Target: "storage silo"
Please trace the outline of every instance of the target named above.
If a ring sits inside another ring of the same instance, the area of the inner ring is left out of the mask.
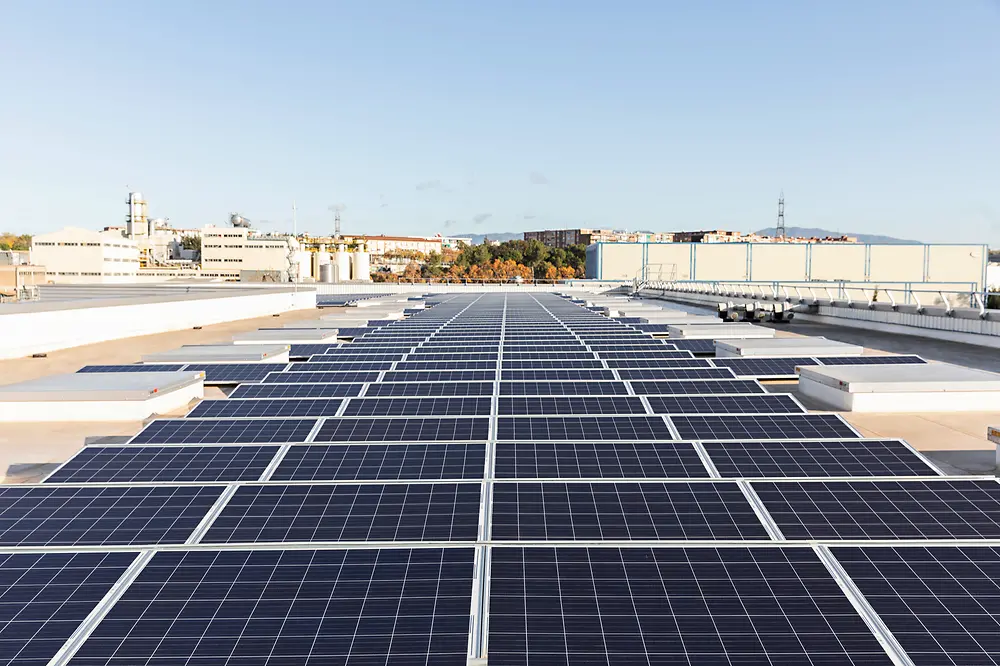
[[[371,281],[370,268],[370,256],[367,251],[366,247],[363,242],[353,254],[352,271],[354,281]]]
[[[317,278],[319,282],[326,283],[334,283],[334,264],[329,262],[325,263],[319,265],[319,270]]]
[[[338,244],[334,260],[335,270],[334,268],[335,281],[340,282],[348,282],[351,278],[350,256],[343,244]]]

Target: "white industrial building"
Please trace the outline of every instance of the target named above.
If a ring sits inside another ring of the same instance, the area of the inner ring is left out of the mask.
[[[233,279],[239,279],[241,271],[276,272],[287,276],[291,267],[294,276],[299,280],[309,277],[311,270],[309,254],[302,251],[294,238],[286,236],[274,236],[257,234],[248,228],[236,227],[206,227],[202,230],[201,261],[203,271],[227,276]]]
[[[113,231],[94,231],[78,228],[68,227],[55,232],[37,235],[32,238],[31,258],[34,264],[46,266],[49,281],[60,284],[106,284],[135,282],[139,266],[139,251],[137,243]]]

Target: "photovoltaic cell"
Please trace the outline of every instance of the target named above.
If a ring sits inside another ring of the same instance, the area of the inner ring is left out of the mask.
[[[738,486],[732,482],[611,483],[561,482],[500,482],[493,486],[491,537],[496,540],[666,540],[769,539],[766,531]]]
[[[639,398],[627,396],[613,396],[591,397],[580,396],[562,397],[499,397],[498,402],[498,415],[552,415],[571,414],[590,415],[613,414],[646,414],[644,406]]]
[[[299,666],[337,664],[424,664],[465,666],[467,659],[474,556],[473,548],[306,550],[242,550],[158,552],[81,647],[72,663],[87,666],[150,666],[163,664]]]
[[[448,445],[432,444],[315,445],[291,447],[271,477],[271,481],[331,481],[451,480],[482,479],[484,475],[485,455],[485,444],[457,443]]]
[[[942,664],[952,666],[963,664],[1000,665],[1000,612],[997,608],[1000,591],[1000,548],[983,545],[972,547],[943,546],[881,547],[835,547],[831,549],[837,560],[915,664]]]
[[[721,476],[733,478],[858,477],[938,476],[938,472],[932,468],[919,456],[899,440],[823,440],[819,441],[764,441],[704,442],[704,446]]]
[[[651,368],[649,369],[618,369],[618,374],[622,380],[681,380],[700,379],[704,380],[719,379],[736,379],[735,375],[729,368]]]
[[[218,486],[72,487],[53,485],[49,487],[0,486],[0,546],[150,545],[183,543],[219,497],[223,488]]]
[[[366,372],[371,371],[375,372],[387,370],[393,367],[393,361],[372,361],[356,362],[348,361],[326,362],[315,362],[312,358],[308,363],[297,364],[288,370],[290,371],[327,372]]]
[[[486,440],[489,428],[489,418],[450,418],[446,417],[416,418],[352,418],[342,417],[327,421],[321,427],[314,441],[319,442],[402,442]]]
[[[546,416],[544,417],[501,417],[497,419],[497,440],[589,440],[593,441],[614,440],[668,440],[675,439],[660,416],[631,416],[625,417],[603,416],[574,416],[568,417]]]
[[[495,477],[501,479],[537,479],[585,478],[630,479],[657,478],[705,478],[709,475],[693,446],[686,442],[652,442],[620,443],[586,442],[559,443],[551,442],[501,442],[496,446]]]
[[[188,414],[187,418],[265,418],[334,416],[344,400],[327,398],[313,399],[285,399],[281,400],[261,399],[233,399],[203,400]]]
[[[607,369],[553,369],[521,370],[503,369],[501,373],[501,379],[505,381],[525,381],[558,382],[612,380],[616,379],[613,372]]]
[[[380,372],[310,372],[290,371],[276,373],[272,372],[264,378],[263,383],[270,384],[286,383],[290,384],[311,383],[326,383],[330,384],[343,383],[365,383],[377,381]],[[309,364],[304,364],[300,367],[307,367]]]
[[[729,415],[717,416],[673,415],[669,417],[678,432],[681,439],[704,440],[800,439],[827,439],[858,438],[857,434],[840,416],[832,414],[769,415]]]
[[[18,553],[0,554],[0,666],[46,666],[135,559],[136,552],[90,552],[86,553]]]
[[[502,365],[502,369],[507,370],[544,370],[548,369],[561,370],[565,370],[600,369],[604,367],[601,361],[591,357],[588,359],[542,359],[515,360],[504,358]]]
[[[190,364],[185,367],[185,371],[205,371],[205,383],[233,383],[259,381],[265,378],[271,373],[279,372],[286,368],[286,364],[274,363],[204,363],[200,364]]]
[[[750,414],[757,413],[768,414],[803,413],[807,411],[788,394],[767,394],[763,395],[690,396],[648,396],[647,400],[653,412],[657,414],[714,414],[729,413]]]
[[[749,548],[493,548],[489,608],[489,652],[491,662],[524,666],[528,664],[605,664],[652,665],[675,664],[870,665],[888,666],[893,663],[816,554],[811,549]]]
[[[303,442],[311,431],[317,419],[186,419],[159,419],[151,422],[128,443],[133,444],[160,444],[267,443]]]
[[[767,391],[754,380],[696,380],[674,381],[666,380],[662,381],[630,381],[633,392],[639,395],[700,395],[723,394],[763,394]]]
[[[77,371],[79,373],[109,373],[132,372],[163,372],[178,371],[184,368],[184,364],[124,364],[122,365],[91,365],[85,366]]]
[[[257,480],[267,467],[277,452],[278,446],[194,446],[124,446],[86,447],[46,479],[44,484],[69,483],[215,482],[225,482]]]
[[[549,382],[505,382],[500,383],[500,396],[533,395],[548,395],[559,396],[582,395],[624,395],[628,393],[624,383],[612,381],[597,381],[580,383],[560,384],[553,384]]]
[[[395,370],[400,371],[441,371],[456,370],[460,371],[467,370],[495,370],[496,364],[495,356],[493,359],[485,361],[437,361],[419,362],[403,361],[396,364]]]
[[[391,383],[382,382],[375,384],[371,384],[366,392],[366,397],[423,397],[446,396],[491,396],[493,392],[493,384],[486,382],[403,382]]]
[[[795,367],[800,366],[818,365],[815,359],[806,357],[797,357],[795,358],[715,358],[708,360],[718,367],[730,368],[738,377],[796,377]]]
[[[715,340],[711,339],[701,339],[683,340],[677,339],[670,341],[670,344],[681,350],[686,350],[698,355],[715,355]]]
[[[289,357],[309,357],[315,354],[324,354],[328,353],[332,350],[338,349],[339,345],[335,344],[296,344],[290,345]]]
[[[357,398],[350,400],[343,415],[345,416],[489,416],[491,412],[491,399],[487,397],[459,397],[427,398],[423,397],[407,398]]]
[[[496,370],[436,370],[432,371],[387,371],[382,381],[387,382],[471,382],[494,381],[496,374]]]
[[[787,539],[964,539],[1000,538],[1000,485],[995,481],[953,481],[936,479],[921,481],[754,481],[752,486]]]
[[[623,369],[664,368],[672,369],[681,368],[712,368],[709,359],[693,358],[668,358],[664,359],[658,358],[636,358],[606,359],[605,361],[610,368]]]
[[[363,385],[358,383],[355,384],[242,384],[230,395],[230,399],[258,399],[313,398],[326,398],[355,396],[359,394]]]
[[[479,483],[371,484],[241,486],[222,510],[203,539],[201,543],[220,543],[386,541],[473,541],[477,538],[481,487]]]
[[[922,364],[927,362],[920,357],[913,355],[883,355],[881,356],[828,357],[823,357],[816,359],[823,365],[864,365],[887,364]]]

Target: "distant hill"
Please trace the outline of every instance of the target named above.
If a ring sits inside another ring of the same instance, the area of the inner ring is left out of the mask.
[[[451,237],[462,238],[472,238],[473,244],[477,245],[482,243],[487,236],[491,240],[501,241],[516,240],[523,240],[523,232],[507,233],[509,232],[490,232],[483,234],[461,233],[448,233],[447,235]]]
[[[920,243],[922,241],[907,240],[883,235],[867,234],[851,232],[837,232],[819,228],[787,227],[786,232],[788,236],[809,237],[834,237],[843,235],[857,238],[859,242],[868,243],[895,244]],[[757,235],[774,236],[777,232],[775,227],[770,227],[756,231]]]

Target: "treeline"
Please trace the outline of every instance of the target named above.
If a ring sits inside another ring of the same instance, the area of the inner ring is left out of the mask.
[[[8,232],[0,232],[0,250],[18,250],[23,251],[30,250],[31,244],[31,234],[16,235]]]
[[[443,255],[432,251],[422,261],[412,260],[401,275],[384,272],[373,273],[373,279],[377,281],[388,281],[435,278],[447,279],[494,280],[504,281],[519,278],[523,280],[549,280],[585,277],[586,245],[576,245],[565,248],[551,248],[536,240],[513,240],[494,245],[484,244],[465,246],[459,251],[445,250]]]

